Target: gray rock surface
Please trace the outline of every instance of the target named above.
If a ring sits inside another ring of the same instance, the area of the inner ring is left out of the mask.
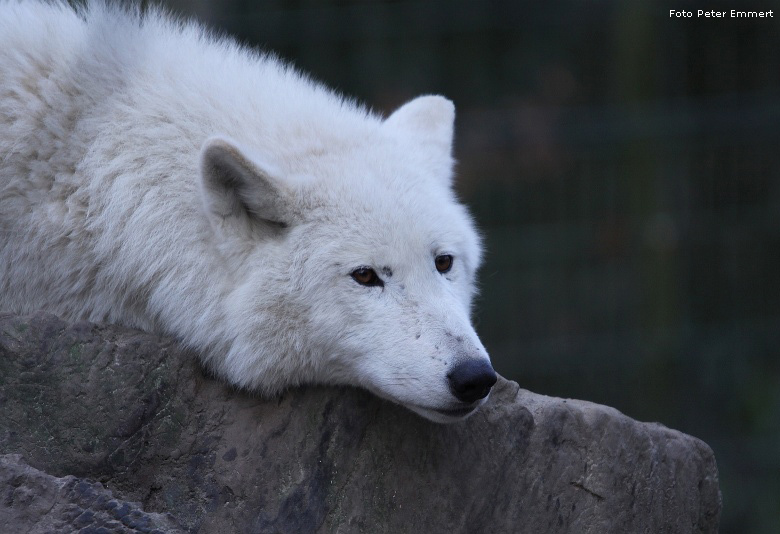
[[[159,534],[184,533],[171,518],[158,514],[149,514],[140,509],[136,503],[129,503],[114,499],[111,493],[98,483],[80,479],[72,476],[57,478],[28,466],[19,455],[1,455],[0,460],[0,494],[2,498],[0,505],[0,531],[30,534],[40,534],[74,532],[91,532],[95,534]]]
[[[21,468],[22,475],[0,474],[0,518],[29,522],[43,513],[46,521],[67,521],[65,505],[46,510],[42,502],[68,503],[120,528],[102,503],[96,510],[72,492],[79,484],[148,520],[148,530],[233,533],[402,533],[406,532],[459,533],[669,533],[716,532],[721,504],[714,454],[704,442],[657,424],[636,422],[607,406],[535,395],[501,379],[484,409],[460,425],[439,426],[360,390],[349,388],[301,388],[269,401],[233,389],[204,375],[192,356],[171,340],[115,326],[65,322],[46,314],[23,317],[0,313],[0,454],[22,454],[29,468],[16,456],[6,456],[3,474]],[[18,490],[41,479],[41,493]]]

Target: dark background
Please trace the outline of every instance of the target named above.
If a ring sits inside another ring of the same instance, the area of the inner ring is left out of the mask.
[[[780,69],[780,2],[771,0],[708,2],[631,0],[553,1],[481,0],[329,1],[170,0],[166,5],[254,46],[272,50],[329,85],[386,113],[420,93],[441,93],[456,101],[457,110],[458,190],[485,234],[487,253],[476,314],[477,328],[500,373],[534,392],[606,403],[637,419],[660,422],[705,440],[717,453],[724,503],[722,533],[780,533]],[[697,9],[775,10],[775,19],[696,19]],[[669,9],[694,10],[694,18],[670,18]]]

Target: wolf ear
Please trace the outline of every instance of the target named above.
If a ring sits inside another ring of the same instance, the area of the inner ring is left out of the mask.
[[[292,205],[291,193],[279,179],[280,173],[270,165],[251,159],[233,142],[221,137],[207,139],[201,150],[200,168],[201,176],[201,196],[205,210],[215,228],[236,232],[248,237],[260,230],[271,231],[285,228],[293,222],[294,212]]]
[[[387,118],[385,124],[398,129],[403,130],[416,137],[423,143],[429,143],[435,146],[449,157],[452,149],[455,110],[454,105],[450,100],[440,96],[421,96],[410,101],[400,107]]]

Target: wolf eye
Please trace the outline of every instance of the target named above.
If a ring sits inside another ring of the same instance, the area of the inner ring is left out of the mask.
[[[373,269],[366,267],[362,267],[355,270],[351,273],[351,277],[360,284],[366,286],[378,286],[383,288],[384,284]]]
[[[453,262],[453,257],[448,254],[442,254],[435,257],[435,265],[438,272],[442,274],[447,273],[452,268]]]

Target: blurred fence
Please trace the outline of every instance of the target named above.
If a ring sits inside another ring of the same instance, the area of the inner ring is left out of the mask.
[[[533,2],[502,0],[312,1],[168,1],[179,12],[193,14],[248,42],[277,52],[317,78],[386,112],[419,93],[443,93],[456,100],[459,191],[474,213],[486,237],[487,251],[477,312],[478,329],[500,373],[537,392],[604,402],[642,420],[656,420],[703,438],[716,450],[724,497],[723,533],[776,532],[780,521],[780,52],[779,2],[680,2],[676,9],[775,10],[774,19],[670,19],[668,5],[638,0]]]

